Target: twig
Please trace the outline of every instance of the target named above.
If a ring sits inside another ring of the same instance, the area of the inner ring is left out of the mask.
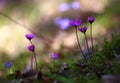
[[[50,39],[46,38],[42,35],[40,33],[36,33],[36,32],[30,29],[30,27],[28,27],[25,25],[20,23],[12,18],[6,14],[0,11],[0,15],[4,16],[5,17],[11,21],[17,24],[18,25],[19,25],[26,29],[32,33],[33,33],[37,36],[44,40],[45,40],[45,42],[47,45],[52,42]]]

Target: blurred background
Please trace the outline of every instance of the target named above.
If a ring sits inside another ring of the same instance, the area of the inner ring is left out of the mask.
[[[89,28],[89,24],[87,21],[87,17],[89,16],[97,18],[93,24],[93,35],[94,43],[97,44],[102,44],[104,39],[106,38],[106,39],[110,40],[110,35],[119,33],[120,29],[120,0],[0,0],[0,77],[3,76],[4,70],[5,72],[4,63],[9,60],[12,64],[12,69],[15,70],[20,69],[24,71],[24,70],[29,62],[29,61],[31,54],[26,47],[31,44],[29,42],[25,37],[25,34],[30,33],[31,33],[35,34],[35,38],[32,40],[36,47],[36,52],[38,59],[39,64],[41,64],[45,62],[48,63],[50,62],[49,54],[55,51],[59,52],[59,57],[64,60],[64,58],[70,56],[72,57],[77,55],[78,50],[74,28],[69,25],[69,20],[77,18],[82,19],[83,24],[81,26],[85,25]],[[80,39],[80,41],[82,45],[82,49],[86,50],[85,49],[84,37],[82,33],[79,33]],[[89,30],[87,33],[89,40]]]

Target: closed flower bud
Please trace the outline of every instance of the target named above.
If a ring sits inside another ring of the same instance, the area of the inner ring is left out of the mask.
[[[79,31],[83,33],[85,33],[87,31],[87,27],[85,26],[81,28],[78,28]]]
[[[34,34],[26,34],[25,37],[29,40],[33,39],[34,38]]]
[[[34,52],[35,48],[35,46],[34,45],[30,45],[29,47],[28,45],[28,50],[32,52]]]
[[[88,19],[87,19],[89,23],[91,23],[92,24],[95,20],[95,18],[93,17],[88,17]]]

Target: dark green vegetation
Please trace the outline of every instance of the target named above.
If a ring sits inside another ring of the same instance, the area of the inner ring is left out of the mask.
[[[119,37],[120,35],[112,35],[112,40],[110,41],[104,40],[104,43],[101,50],[99,50],[97,46],[94,55],[90,56],[89,54],[87,55],[88,57],[89,62],[92,62],[90,63],[86,63],[83,59],[77,60],[74,58],[70,56],[69,58],[59,59],[54,61],[50,64],[48,65],[47,63],[43,63],[40,68],[40,66],[38,67],[41,69],[39,73],[34,71],[26,73],[26,76],[24,73],[22,74],[18,71],[17,71],[12,74],[10,74],[6,76],[3,77],[5,78],[1,78],[1,82],[4,83],[6,83],[5,80],[11,81],[11,83],[16,80],[17,80],[17,83],[22,80],[26,81],[30,81],[27,83],[53,83],[54,80],[58,81],[58,83],[103,83],[101,79],[102,74],[103,75],[107,75],[111,74],[112,75],[116,75],[120,74],[120,57],[119,59],[120,55],[120,37]],[[74,56],[78,57],[79,55],[79,53],[74,53]],[[67,54],[63,54],[64,57],[70,53],[65,53]],[[35,77],[36,73],[38,76],[39,77]],[[20,65],[24,65],[26,64],[22,64]],[[63,63],[64,62],[66,63]]]

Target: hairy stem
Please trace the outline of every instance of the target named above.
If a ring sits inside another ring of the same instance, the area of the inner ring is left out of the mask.
[[[37,60],[36,57],[36,53],[34,52],[33,54],[35,55],[33,55],[35,60],[36,66],[36,70],[38,70]]]
[[[94,54],[94,49],[93,42],[92,31],[92,24],[90,24],[90,31],[91,43],[93,52]]]
[[[31,57],[31,69],[33,72],[33,54]]]
[[[88,43],[86,33],[84,33],[85,38],[88,51],[89,54],[87,55],[89,56],[90,53],[91,54],[90,52]],[[91,67],[93,63],[94,66],[95,64],[92,58],[90,59],[91,63]],[[96,68],[95,67],[95,69],[96,69]]]
[[[88,51],[89,54],[90,52],[87,39],[86,33],[84,33],[85,38]]]
[[[78,36],[77,27],[75,27],[76,35],[78,45],[79,49],[82,54],[82,55],[86,62],[87,62],[87,60],[82,50],[79,40]]]
[[[33,55],[33,56],[35,60],[36,66],[36,70],[38,70],[37,59],[36,58],[36,54],[34,50]],[[31,40],[30,41],[31,45],[34,45]]]

